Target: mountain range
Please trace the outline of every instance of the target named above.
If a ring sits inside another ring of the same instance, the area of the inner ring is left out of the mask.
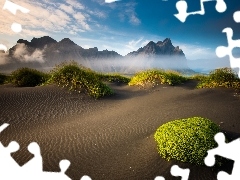
[[[45,36],[40,38],[33,38],[30,42],[23,39],[19,39],[16,44],[6,53],[0,52],[0,58],[4,58],[4,63],[0,64],[0,71],[11,71],[21,67],[27,67],[39,69],[49,69],[62,62],[72,60],[76,61],[83,65],[98,71],[121,72],[129,73],[135,71],[148,68],[159,68],[191,71],[187,65],[187,61],[183,52],[178,46],[173,46],[170,38],[167,38],[163,41],[159,41],[155,44],[152,40],[145,46],[140,48],[136,51],[131,52],[124,56],[121,55],[114,51],[105,50],[99,51],[97,47],[85,49],[78,45],[68,38],[65,38],[58,42],[49,36]]]

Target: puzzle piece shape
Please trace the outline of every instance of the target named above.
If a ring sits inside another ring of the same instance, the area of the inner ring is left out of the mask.
[[[157,178],[156,176],[154,180],[165,180],[165,178],[161,176],[157,176]]]
[[[8,179],[13,179],[14,174],[11,172],[18,172],[20,167],[18,163],[11,157],[11,153],[16,152],[19,148],[19,144],[17,142],[13,141],[12,142],[11,141],[7,147],[4,147],[1,142],[0,143],[0,176],[6,177],[4,176],[9,175]],[[0,132],[1,132],[9,126],[9,124],[5,123],[4,124],[0,126]],[[1,177],[0,179],[2,179]]]
[[[191,171],[187,168],[188,169],[183,169],[178,166],[179,165],[175,165],[173,166],[172,166],[171,170],[171,174],[176,177],[179,176],[183,177],[182,178],[182,180],[188,180],[190,172]]]
[[[4,123],[4,124],[0,126],[0,133],[10,125],[8,123]]]
[[[26,13],[25,14],[30,12],[31,11],[27,9],[8,0],[6,0],[6,1],[3,7],[3,10],[7,10],[11,12],[12,14],[16,15],[17,10],[21,11],[22,13]],[[22,31],[22,27],[21,24],[17,23],[13,23],[11,27],[11,28],[14,32],[18,33]]]
[[[239,68],[238,76],[240,77],[240,58],[234,58],[232,52],[233,48],[237,47],[240,48],[240,39],[236,40],[234,40],[232,39],[233,35],[233,30],[230,28],[228,27],[224,29],[223,30],[222,32],[226,33],[228,43],[228,47],[220,46],[219,45],[216,49],[216,55],[220,58],[221,58],[227,55],[229,56],[230,64],[231,68]],[[233,16],[235,22],[240,22],[240,11],[236,11]]]
[[[66,175],[65,174],[65,173],[67,169],[70,165],[70,162],[67,160],[61,160],[59,164],[59,166],[61,170],[60,172],[43,172],[41,171],[32,173],[21,171],[25,174],[21,177],[25,177],[23,178],[29,180],[35,179],[40,180],[46,179],[50,180],[50,179],[67,180],[72,180]],[[34,169],[34,166],[33,167]]]
[[[233,16],[234,20],[236,23],[240,23],[240,11],[236,11]]]
[[[18,173],[19,171],[20,166],[19,165],[11,156],[11,153],[16,152],[19,148],[19,146],[17,142],[13,141],[6,147],[4,147],[1,142],[0,145],[0,177],[5,177],[6,176],[8,175],[11,176],[7,178],[13,177],[13,173],[11,172],[14,172]],[[0,178],[1,179],[3,178]]]
[[[43,172],[42,159],[39,145],[35,142],[30,143],[28,146],[28,151],[34,155],[34,157],[21,167],[11,156],[11,153],[15,152],[19,149],[19,145],[16,141],[11,141],[7,147],[4,147],[0,141],[0,179],[9,180],[17,179],[32,180],[51,180],[55,179],[62,180],[71,180],[65,173],[69,166],[70,166],[70,162],[67,160],[61,160],[59,164],[60,170],[62,171],[58,172]],[[0,126],[0,133],[10,125],[6,123]],[[85,175],[80,179],[83,180],[91,180],[91,178],[90,177]]]
[[[42,173],[43,169],[42,163],[42,159],[39,145],[35,142],[33,142],[28,145],[28,151],[35,156],[20,168],[22,169],[21,171],[25,173],[26,172],[27,172],[32,175],[34,176],[32,177],[36,176],[36,174]]]
[[[3,50],[6,54],[7,48],[5,45],[1,44],[0,45],[0,50]]]
[[[116,2],[121,0],[105,0],[105,3],[111,3]]]
[[[7,10],[11,12],[12,14],[16,15],[17,10],[21,11],[23,13],[28,13],[31,11],[27,9],[12,2],[8,0],[6,0],[6,1],[3,7],[3,10]],[[16,22],[12,23],[11,28],[14,32],[18,33],[22,31],[22,25],[18,23],[14,23]],[[4,46],[6,45],[0,44],[0,50],[4,50],[6,54],[7,48],[8,47]]]
[[[188,180],[190,172],[191,171],[187,168],[188,169],[183,169],[181,168],[177,165],[173,165],[171,168],[170,173],[171,171],[172,176],[179,177],[177,176],[181,176],[183,178],[180,180]],[[157,176],[154,180],[165,180],[165,178],[161,176]]]
[[[200,0],[200,3],[201,7],[200,11],[191,12],[187,12],[188,6],[186,1],[185,0],[181,0],[176,3],[176,9],[178,10],[178,14],[173,15],[181,21],[181,22],[185,22],[187,17],[190,15],[194,15],[196,14],[203,15],[205,14],[204,3],[205,2],[212,1],[216,1],[216,4],[215,9],[220,13],[225,12],[227,8],[226,3],[225,4],[224,0]]]
[[[217,178],[219,180],[238,180],[240,176],[240,170],[239,172],[240,166],[240,158],[239,154],[240,144],[240,138],[237,139],[232,141],[229,143],[225,143],[225,136],[223,133],[219,132],[214,137],[215,141],[218,143],[218,147],[210,150],[208,150],[208,154],[205,158],[204,161],[207,166],[213,166],[215,163],[215,155],[218,155],[225,158],[230,159],[234,161],[234,165],[233,168],[232,173],[230,176],[228,173],[221,171],[218,173]]]

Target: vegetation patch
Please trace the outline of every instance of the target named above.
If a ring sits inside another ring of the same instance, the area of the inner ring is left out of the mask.
[[[130,78],[128,77],[123,76],[119,74],[100,74],[98,75],[101,80],[103,81],[114,82],[128,84],[130,82]]]
[[[143,87],[149,84],[155,86],[153,85],[163,84],[167,84],[171,85],[180,84],[186,81],[188,79],[184,77],[178,72],[172,71],[157,70],[157,69],[155,70],[148,70],[137,73],[136,75],[132,77],[129,83],[128,83],[130,86],[135,85],[143,86]]]
[[[104,96],[113,94],[113,93],[112,89],[102,82],[98,74],[95,72],[89,69],[77,64],[76,62],[72,62],[68,63],[63,63],[57,66],[53,69],[51,73],[51,77],[48,82],[49,83],[55,83],[60,86],[69,88],[69,90],[74,90],[80,92],[85,92],[91,96],[95,98],[99,98]]]
[[[189,79],[200,81],[204,81],[209,77],[207,75],[197,74],[194,75],[189,77]]]
[[[157,149],[160,155],[167,160],[174,159],[184,162],[188,162],[200,165],[204,165],[204,159],[207,154],[207,150],[214,148],[218,146],[214,139],[215,134],[220,131],[218,126],[210,120],[205,118],[199,117],[191,117],[193,118],[181,119],[175,120],[164,124],[158,128],[154,135],[154,138],[157,143]]]
[[[237,73],[235,72],[230,68],[219,68],[221,69],[216,69],[210,72],[209,76],[205,78],[201,79],[200,78],[200,82],[197,86],[197,88],[209,88],[222,87],[231,88],[240,89],[240,80],[238,77]]]
[[[0,73],[0,84],[4,84],[8,77],[9,76],[3,75],[5,74]]]
[[[40,85],[48,80],[49,76],[48,74],[42,72],[35,69],[30,69],[32,68],[23,67],[25,68],[20,68],[12,72],[10,76],[9,81],[15,85],[21,87],[32,87]]]

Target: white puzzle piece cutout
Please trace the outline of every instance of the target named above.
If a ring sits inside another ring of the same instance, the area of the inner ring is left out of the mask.
[[[31,11],[27,9],[8,0],[6,0],[6,1],[3,7],[3,10],[7,10],[11,12],[12,14],[16,15],[17,10],[21,11],[22,13],[26,13],[25,14],[30,12]],[[22,27],[21,24],[17,23],[13,23],[11,27],[11,28],[14,32],[18,33],[22,31]]]
[[[39,145],[35,142],[30,143],[28,146],[28,151],[35,156],[25,164],[21,166],[12,158],[11,153],[15,152],[19,150],[19,145],[16,141],[11,141],[7,147],[4,147],[0,141],[0,179],[7,180],[19,179],[30,180],[51,180],[55,179],[60,180],[71,180],[65,173],[68,168],[69,168],[70,164],[71,163],[67,160],[61,160],[59,164],[59,166],[61,170],[60,172],[47,172],[43,171],[43,165],[42,158]],[[0,127],[0,133],[10,125],[6,123],[1,126]],[[91,180],[91,178],[90,177],[85,175],[79,180]]]
[[[7,47],[5,45],[1,44],[0,45],[0,50],[3,50],[6,54],[7,50]]]
[[[187,12],[188,6],[186,1],[185,0],[181,0],[176,3],[176,9],[178,10],[178,14],[173,15],[181,21],[181,22],[185,22],[187,17],[190,15],[197,15],[195,14],[204,15],[205,13],[204,2],[212,1],[216,1],[216,4],[215,9],[220,13],[225,12],[227,8],[226,3],[225,4],[224,0],[200,0],[201,9],[199,11],[191,12]]]
[[[116,2],[121,0],[105,0],[105,3],[111,3]]]
[[[240,23],[240,11],[236,11],[233,16],[233,18],[236,23]]]
[[[190,172],[190,169],[186,168],[188,169],[183,169],[178,166],[178,165],[174,165],[172,166],[170,171],[172,176],[178,177],[179,176],[183,178],[180,180],[188,180]],[[157,176],[154,180],[165,180],[165,178],[161,176]]]
[[[239,154],[240,150],[240,138],[239,138],[228,143],[225,143],[225,136],[222,132],[218,133],[214,136],[215,141],[218,143],[218,147],[210,150],[208,150],[208,155],[206,156],[204,161],[207,166],[213,166],[215,163],[215,155],[218,155],[234,161],[234,163],[231,175],[225,172],[221,171],[218,173],[217,178],[219,180],[239,180],[240,176],[240,158]]]
[[[233,35],[233,30],[230,28],[228,27],[224,29],[223,30],[222,32],[226,33],[228,43],[228,47],[222,46],[217,47],[216,50],[216,55],[220,58],[225,57],[227,55],[229,56],[230,64],[231,68],[239,68],[239,70],[238,75],[240,79],[240,58],[234,58],[233,53],[232,55],[232,50],[237,47],[240,48],[240,39],[234,40],[232,39]],[[233,16],[234,21],[238,23],[239,21],[240,23],[240,11],[236,11]]]
[[[18,10],[25,14],[30,12],[30,10],[28,10],[28,9],[14,3],[8,0],[6,0],[4,6],[3,5],[3,10],[7,10],[13,14],[16,15],[17,11]],[[12,31],[15,31],[13,32],[18,33],[22,31],[22,25],[18,23],[14,22],[15,23],[12,23],[11,27]],[[0,45],[0,50],[3,50],[6,54],[7,50],[7,47],[5,45],[1,44]]]

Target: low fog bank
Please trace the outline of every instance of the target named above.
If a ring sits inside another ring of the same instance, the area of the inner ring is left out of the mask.
[[[142,57],[128,57],[116,59],[93,59],[89,60],[85,59],[78,59],[73,60],[82,65],[93,70],[98,72],[109,73],[117,73],[126,74],[130,75],[143,70],[152,69],[156,68],[157,69],[169,69],[181,71],[185,75],[197,73],[201,73],[208,74],[212,70],[219,68],[226,67],[230,67],[230,63],[228,58],[219,58],[208,60],[204,59],[192,60],[188,60],[176,58],[165,57],[161,56],[156,58]],[[21,67],[27,67],[37,69],[43,71],[48,72],[53,69],[56,65],[61,63],[61,61],[56,61],[44,60],[44,57],[40,55],[43,59],[43,61],[39,58],[35,61],[29,60],[27,54],[24,60],[20,61],[9,61],[6,53],[0,53],[0,72],[9,74],[11,72]],[[238,72],[238,69],[235,70]]]
[[[8,53],[2,52],[0,50],[0,66],[6,64],[8,61]]]
[[[87,60],[79,62],[82,64],[82,65],[99,72],[116,72],[126,74],[133,74],[139,71],[156,68],[159,69],[170,69],[181,70],[188,69],[187,63],[185,61],[187,60],[176,59],[178,58],[171,58],[166,56],[164,56],[152,58],[146,57],[148,58],[140,57],[127,57],[120,59],[113,59],[115,60],[110,59],[106,60],[107,59],[97,60]]]
[[[230,62],[228,57],[224,57],[224,58],[205,59],[189,60],[187,61],[189,68],[199,73],[209,74],[209,72],[215,69],[219,68],[228,67],[230,68]],[[238,70],[234,70],[237,72],[238,72]]]
[[[21,43],[22,44],[17,44],[15,50],[13,54],[13,58],[14,58],[20,61],[21,62],[35,62],[44,63],[44,54],[45,48],[42,50],[38,49],[34,49],[28,48],[25,44]]]
[[[186,59],[172,56],[159,56],[155,57],[145,56],[139,56],[135,57],[128,57],[108,59],[84,59],[80,57],[76,57],[71,60],[78,62],[78,63],[95,71],[107,73],[135,74],[137,72],[143,70],[156,68],[160,69],[164,69],[183,70],[189,69]],[[40,70],[49,71],[54,68],[58,64],[64,61],[59,61],[58,58],[48,59],[44,59],[43,51],[37,50],[32,52],[31,59],[26,52],[25,46],[20,46],[13,56],[13,60],[7,62],[9,63],[3,62],[4,65],[0,65],[0,71],[8,71],[6,72],[12,71],[20,67],[27,67],[34,68]]]

